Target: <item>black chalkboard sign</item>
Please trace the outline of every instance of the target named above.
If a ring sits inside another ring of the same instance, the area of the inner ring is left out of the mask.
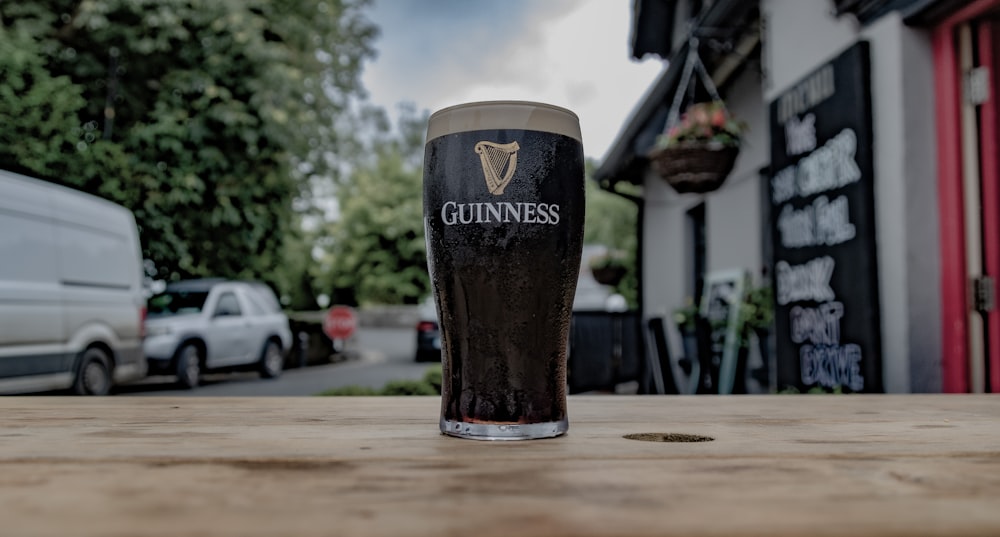
[[[869,45],[862,40],[799,81],[770,104],[771,168],[769,189],[776,308],[775,320],[778,388],[806,390],[815,387],[853,392],[881,392],[882,386],[880,322],[876,254]]]

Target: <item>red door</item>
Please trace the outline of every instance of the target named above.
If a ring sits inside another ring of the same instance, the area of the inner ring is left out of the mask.
[[[978,0],[963,8],[935,29],[934,43],[937,101],[936,109],[939,153],[939,199],[941,215],[943,354],[942,389],[947,392],[1000,392],[1000,296],[997,285],[1000,280],[1000,121],[997,89],[1000,83],[1000,0]]]

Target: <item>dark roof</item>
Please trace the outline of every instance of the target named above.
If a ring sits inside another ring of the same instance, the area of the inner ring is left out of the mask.
[[[640,184],[649,160],[645,156],[653,147],[657,136],[661,133],[666,122],[672,98],[679,83],[688,45],[686,41],[670,54],[668,67],[633,111],[595,174],[595,180],[606,187],[622,180]],[[692,26],[696,35],[704,36],[703,41],[727,44],[731,44],[752,27],[756,30],[755,22],[758,17],[758,2],[746,0],[716,0],[697,17]],[[636,0],[634,6],[633,45],[642,47],[633,50],[633,56],[639,57],[649,52],[659,54],[663,51],[669,51],[674,22],[672,13],[676,0]],[[699,48],[702,60],[709,71],[728,54],[724,47],[717,51],[709,46],[704,46]],[[663,14],[665,8],[670,8],[670,15]]]
[[[648,54],[654,54],[664,59],[669,58],[672,51],[674,21],[676,12],[677,0],[634,0],[633,7],[632,30],[631,39],[632,57],[641,60]]]

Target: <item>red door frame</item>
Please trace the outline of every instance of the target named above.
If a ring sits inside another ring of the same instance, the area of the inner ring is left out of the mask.
[[[980,106],[980,155],[982,166],[983,202],[984,206],[983,237],[985,245],[985,261],[987,273],[996,278],[1000,273],[1000,156],[997,151],[1000,146],[1000,120],[997,103],[998,94],[997,83],[1000,78],[1000,58],[996,58],[1000,28],[1000,23],[993,21],[979,25],[978,34],[979,64],[989,66],[990,72],[991,97]],[[1000,310],[995,309],[987,316],[987,329],[990,343],[987,356],[989,364],[988,388],[995,392],[1000,392]]]
[[[938,157],[938,183],[940,224],[942,343],[942,392],[966,392],[970,390],[968,360],[968,296],[964,225],[962,178],[961,103],[962,79],[957,60],[954,30],[960,24],[971,20],[1000,4],[1000,0],[975,0],[946,19],[935,28],[933,34],[933,56],[935,68],[936,113]],[[1000,372],[1000,357],[990,356],[992,378]],[[987,255],[986,262],[988,267],[995,262],[1000,269],[1000,258],[992,259]],[[997,229],[995,225],[984,225],[986,231],[995,236]],[[984,211],[995,213],[987,218],[996,218],[996,211]],[[997,188],[995,183],[989,188]]]

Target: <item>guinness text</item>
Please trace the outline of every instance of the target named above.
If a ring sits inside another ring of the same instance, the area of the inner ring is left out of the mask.
[[[560,217],[559,212],[560,208],[558,204],[551,204],[531,202],[460,203],[452,201],[444,202],[440,213],[442,220],[446,225],[496,223],[511,223],[542,224],[555,225],[559,223]]]

